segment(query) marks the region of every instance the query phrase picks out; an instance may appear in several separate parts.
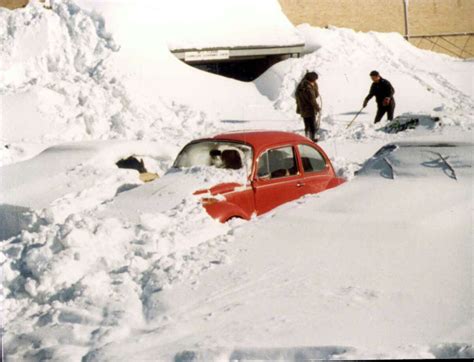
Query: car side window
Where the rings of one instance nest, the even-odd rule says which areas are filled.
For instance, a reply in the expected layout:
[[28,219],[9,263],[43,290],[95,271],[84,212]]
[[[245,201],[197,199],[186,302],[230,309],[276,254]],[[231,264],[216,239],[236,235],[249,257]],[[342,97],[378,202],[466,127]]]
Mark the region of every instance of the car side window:
[[303,168],[305,172],[316,172],[324,170],[326,167],[326,162],[323,156],[317,150],[312,147],[305,145],[299,145],[298,147],[302,162]]
[[260,156],[258,163],[257,177],[260,178],[269,178],[270,176],[269,168],[268,163],[268,152],[266,152]]
[[289,146],[290,147],[285,147],[268,150],[259,158],[258,165],[257,176],[260,178],[269,178],[273,179],[282,177],[286,177],[296,175],[298,171],[296,160],[293,147]]

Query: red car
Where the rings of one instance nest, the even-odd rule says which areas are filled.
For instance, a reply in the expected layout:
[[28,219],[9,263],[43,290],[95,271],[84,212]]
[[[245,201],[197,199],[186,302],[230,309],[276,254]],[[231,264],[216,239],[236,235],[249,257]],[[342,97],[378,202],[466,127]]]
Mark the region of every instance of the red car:
[[282,204],[299,198],[307,194],[315,194],[342,184],[345,180],[336,176],[330,160],[320,147],[306,138],[289,132],[269,131],[250,131],[221,134],[212,138],[196,140],[185,146],[178,156],[173,167],[179,169],[194,167],[213,167],[229,171],[238,180],[234,181],[225,180],[208,189],[199,190],[194,193],[202,197],[201,201],[209,214],[224,223],[232,218],[250,219],[253,214],[260,215]]

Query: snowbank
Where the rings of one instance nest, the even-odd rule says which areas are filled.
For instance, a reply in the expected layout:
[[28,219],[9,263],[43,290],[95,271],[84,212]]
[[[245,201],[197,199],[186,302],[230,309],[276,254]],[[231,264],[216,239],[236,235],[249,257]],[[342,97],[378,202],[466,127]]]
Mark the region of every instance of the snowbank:
[[119,97],[109,97],[105,89],[97,86],[101,64],[117,48],[111,37],[103,32],[103,19],[86,13],[70,2],[55,5],[55,11],[48,11],[34,2],[25,9],[14,11],[0,9],[3,25],[1,35],[2,61],[0,65],[1,74],[0,78],[3,114],[1,125],[2,138],[9,141],[46,138],[79,139],[110,131],[110,127],[97,124],[98,114],[110,118],[122,109]]
[[[334,128],[335,123],[348,123],[362,106],[362,102],[370,88],[369,72],[375,68],[394,85],[396,91],[397,113],[425,114],[440,117],[444,125],[459,125],[466,129],[472,129],[474,110],[474,90],[472,85],[474,64],[473,60],[462,60],[419,49],[406,42],[399,33],[362,33],[347,29],[332,28],[324,29],[302,25],[297,28],[303,33],[308,44],[314,43],[311,48],[316,50],[299,59],[291,59],[276,65],[255,81],[260,91],[276,102],[276,107],[291,114],[295,109],[294,93],[295,87],[307,71],[316,71],[320,76],[318,83],[322,95],[323,111],[323,127],[328,126],[330,137],[347,137],[349,133],[354,134],[354,128],[342,133],[340,125]],[[366,136],[374,138],[374,133],[367,127],[372,121],[375,109],[375,101],[367,107],[369,112],[363,112],[358,121],[355,128]],[[364,125],[363,129],[357,129],[359,124]]]
[[[140,28],[146,27],[148,31],[154,30],[153,37],[157,41],[149,46],[160,46],[160,42],[164,41],[169,50],[189,49],[216,48],[222,47],[229,48],[242,47],[246,48],[259,47],[286,46],[303,45],[303,39],[301,35],[284,14],[277,0],[263,0],[256,2],[249,0],[230,0],[223,2],[216,0],[203,0],[198,2],[191,0],[162,1],[142,0],[139,6],[131,7],[127,0],[104,0],[99,3],[88,0],[77,0],[80,5],[86,8],[96,9],[107,16],[107,27],[113,29],[113,34],[125,42],[133,36],[135,41],[143,41],[130,34],[134,32],[137,28],[123,27],[124,20],[130,25]],[[123,10],[130,15],[127,20],[123,16]]]
[[[116,161],[134,155],[145,159],[146,166],[153,168],[153,172],[163,175],[170,165],[168,155],[179,151],[175,149],[168,150],[160,143],[137,141],[88,141],[62,144],[58,146],[51,147],[32,159],[0,168],[0,203],[8,204],[35,209],[47,208],[53,201],[70,193],[75,193],[103,182],[113,175],[124,174],[135,174],[135,171],[121,170],[117,168]],[[114,192],[114,188],[109,192]]]
[[[120,340],[90,354],[91,360],[113,360],[119,358],[147,359],[149,355],[159,359],[176,360],[290,359],[342,359],[463,357],[472,358],[472,289],[471,284],[472,262],[472,229],[468,210],[472,202],[472,145],[429,146],[425,143],[411,143],[377,156],[373,160],[389,159],[394,166],[397,178],[385,177],[378,164],[371,161],[365,165],[365,174],[338,188],[285,205],[266,216],[237,228],[234,232],[235,241],[224,246],[225,253],[231,255],[232,264],[202,275],[198,286],[185,281],[162,293],[160,300],[166,322],[152,323],[144,334]],[[449,159],[457,173],[457,180],[451,177],[435,152]]]
[[[95,139],[143,139],[162,142],[165,148],[169,145],[181,145],[193,138],[198,133],[209,133],[215,128],[203,113],[173,102],[164,100],[152,90],[143,97],[143,93],[133,94],[133,86],[124,86],[124,73],[107,64],[111,57],[117,56],[120,48],[105,30],[103,18],[95,12],[83,10],[71,1],[54,2],[52,10],[48,10],[33,2],[27,8],[14,11],[0,9],[3,32],[0,36],[2,53],[0,83],[2,102],[1,136],[3,143],[12,146],[8,149],[2,147],[2,153],[7,156],[13,152],[16,143],[37,142],[48,143],[64,141]],[[169,128],[170,124],[180,124],[180,128]]]
[[[263,121],[286,120],[283,115],[273,109],[273,104],[250,83],[244,83],[201,72],[182,63],[169,52],[167,43],[170,30],[165,27],[170,25],[170,16],[159,10],[163,3],[149,2],[139,8],[126,2],[98,2],[78,1],[87,8],[80,8],[72,0],[53,2],[51,11],[33,2],[24,9],[13,11],[0,9],[2,24],[0,38],[2,53],[0,68],[0,85],[3,117],[0,122],[2,143],[10,148],[1,148],[2,164],[16,160],[27,150],[19,144],[43,143],[48,144],[89,139],[127,139],[148,140],[181,146],[198,136],[242,126],[231,121],[259,118]],[[250,127],[263,128],[260,123]]]
[[178,0],[171,3],[167,2],[164,8],[168,22],[164,25],[169,32],[168,43],[170,50],[228,47],[250,47],[293,46],[303,44],[303,40],[299,33],[283,13],[277,0],[262,0],[257,2],[250,0],[229,0],[225,2],[213,0],[196,1]]
[[[142,195],[150,186],[159,188],[161,179],[145,186],[139,185],[131,171],[106,168],[90,170],[90,163],[85,162],[73,172],[78,178],[82,172],[83,189],[58,198],[46,209],[25,212],[22,216],[24,222],[21,234],[3,242],[1,258],[4,286],[8,296],[3,302],[7,332],[4,339],[5,353],[9,356],[18,356],[24,359],[79,359],[91,349],[99,348],[117,339],[133,334],[134,329],[143,329],[148,322],[162,319],[159,297],[161,291],[182,279],[195,280],[200,273],[216,265],[229,262],[227,256],[220,251],[220,245],[230,240],[229,227],[209,218],[198,199],[191,194],[173,195],[173,205],[159,205],[148,212],[143,207],[139,213],[133,209],[151,197],[149,192],[141,198],[131,196],[134,202],[116,217],[106,210],[117,210],[116,205],[109,203],[116,198],[120,204],[120,195],[141,189]],[[93,174],[96,181],[86,186]],[[161,202],[158,197],[150,202]]]

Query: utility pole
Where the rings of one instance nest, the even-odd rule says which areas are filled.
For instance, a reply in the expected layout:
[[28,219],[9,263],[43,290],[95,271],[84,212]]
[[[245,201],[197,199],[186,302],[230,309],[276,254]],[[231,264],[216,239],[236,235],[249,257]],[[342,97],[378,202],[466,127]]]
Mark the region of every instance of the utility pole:
[[403,0],[404,12],[405,33],[405,35],[404,36],[407,41],[409,38],[409,25],[408,14],[409,0]]

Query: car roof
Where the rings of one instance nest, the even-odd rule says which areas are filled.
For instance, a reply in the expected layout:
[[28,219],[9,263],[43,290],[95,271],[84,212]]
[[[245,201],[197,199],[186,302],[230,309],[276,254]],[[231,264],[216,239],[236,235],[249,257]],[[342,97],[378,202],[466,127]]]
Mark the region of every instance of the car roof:
[[293,142],[309,143],[308,139],[300,135],[289,132],[260,130],[262,131],[239,131],[219,134],[212,137],[210,139],[226,141],[242,142],[251,145],[255,149],[261,149],[273,145],[281,143],[295,143]]

